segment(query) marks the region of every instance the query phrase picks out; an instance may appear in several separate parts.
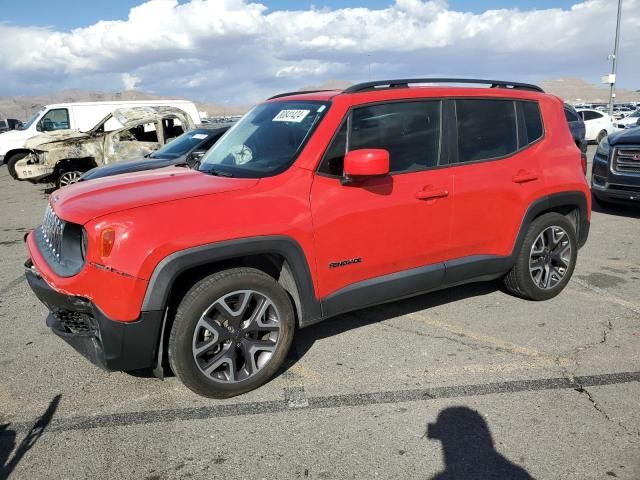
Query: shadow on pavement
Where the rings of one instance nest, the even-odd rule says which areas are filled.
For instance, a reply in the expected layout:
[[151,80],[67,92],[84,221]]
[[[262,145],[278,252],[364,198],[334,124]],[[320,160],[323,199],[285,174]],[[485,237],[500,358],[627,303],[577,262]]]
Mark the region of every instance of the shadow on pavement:
[[595,212],[616,216],[640,219],[640,202],[636,202],[635,204],[625,203],[608,203],[605,205],[594,197],[592,204],[592,210]]
[[57,395],[50,403],[46,411],[34,424],[16,449],[11,460],[9,458],[15,447],[16,436],[16,432],[8,427],[12,424],[0,424],[0,479],[7,479],[28,451],[32,448],[42,435],[44,431],[51,421],[58,407],[61,395]]
[[368,308],[340,315],[319,323],[297,331],[294,337],[292,348],[294,358],[292,363],[302,358],[318,339],[330,337],[374,323],[450,303],[456,302],[463,299],[486,295],[502,289],[502,281],[493,281],[468,284],[389,303]]
[[426,435],[428,439],[441,441],[445,470],[432,477],[432,480],[477,480],[484,479],[519,480],[533,480],[532,476],[523,468],[511,462],[495,450],[493,440],[488,425],[477,411],[462,406],[447,408],[441,411],[436,422],[428,424]]

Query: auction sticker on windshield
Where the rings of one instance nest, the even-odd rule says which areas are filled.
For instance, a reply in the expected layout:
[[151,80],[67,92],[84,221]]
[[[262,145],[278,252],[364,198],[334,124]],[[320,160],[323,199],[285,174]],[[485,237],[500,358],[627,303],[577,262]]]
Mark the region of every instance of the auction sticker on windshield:
[[195,134],[190,138],[197,139],[203,139],[207,138],[208,135],[207,134],[203,134],[197,133],[199,134]]
[[310,112],[310,110],[281,110],[273,119],[274,122],[287,122],[300,123]]

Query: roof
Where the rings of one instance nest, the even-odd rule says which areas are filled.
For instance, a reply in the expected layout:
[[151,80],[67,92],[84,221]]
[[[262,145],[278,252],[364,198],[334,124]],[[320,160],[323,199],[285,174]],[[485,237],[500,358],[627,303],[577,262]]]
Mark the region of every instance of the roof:
[[[396,91],[398,90],[407,91],[430,89],[434,90],[434,95],[439,95],[438,90],[456,88],[461,93],[465,91],[476,93],[480,91],[495,90],[492,94],[503,94],[505,90],[512,92],[526,92],[536,94],[544,94],[543,90],[538,86],[531,84],[498,80],[449,78],[415,78],[408,79],[385,80],[361,83],[353,85],[344,90],[320,90],[291,92],[279,94],[271,97],[268,101],[298,100],[327,101],[338,95]],[[475,85],[485,85],[484,87]]]

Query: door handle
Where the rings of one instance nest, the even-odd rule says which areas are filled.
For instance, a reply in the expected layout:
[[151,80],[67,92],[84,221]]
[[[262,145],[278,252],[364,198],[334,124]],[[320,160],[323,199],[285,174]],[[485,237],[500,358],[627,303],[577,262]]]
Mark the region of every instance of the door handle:
[[416,192],[415,197],[420,200],[429,200],[448,197],[449,193],[448,190],[442,189],[430,189],[426,190],[423,190]]
[[538,179],[538,175],[534,172],[526,170],[519,170],[513,177],[513,182],[518,183],[524,183],[534,181]]

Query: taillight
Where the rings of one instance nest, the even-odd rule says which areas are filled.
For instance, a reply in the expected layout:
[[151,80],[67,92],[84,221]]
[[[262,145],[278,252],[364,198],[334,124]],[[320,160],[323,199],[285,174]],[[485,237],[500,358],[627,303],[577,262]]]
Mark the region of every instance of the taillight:
[[581,151],[581,164],[583,172],[583,173],[586,177],[587,173],[587,158],[586,153],[582,153]]
[[115,243],[115,230],[108,228],[101,232],[100,239],[100,245],[99,247],[101,257],[108,257],[112,250]]

